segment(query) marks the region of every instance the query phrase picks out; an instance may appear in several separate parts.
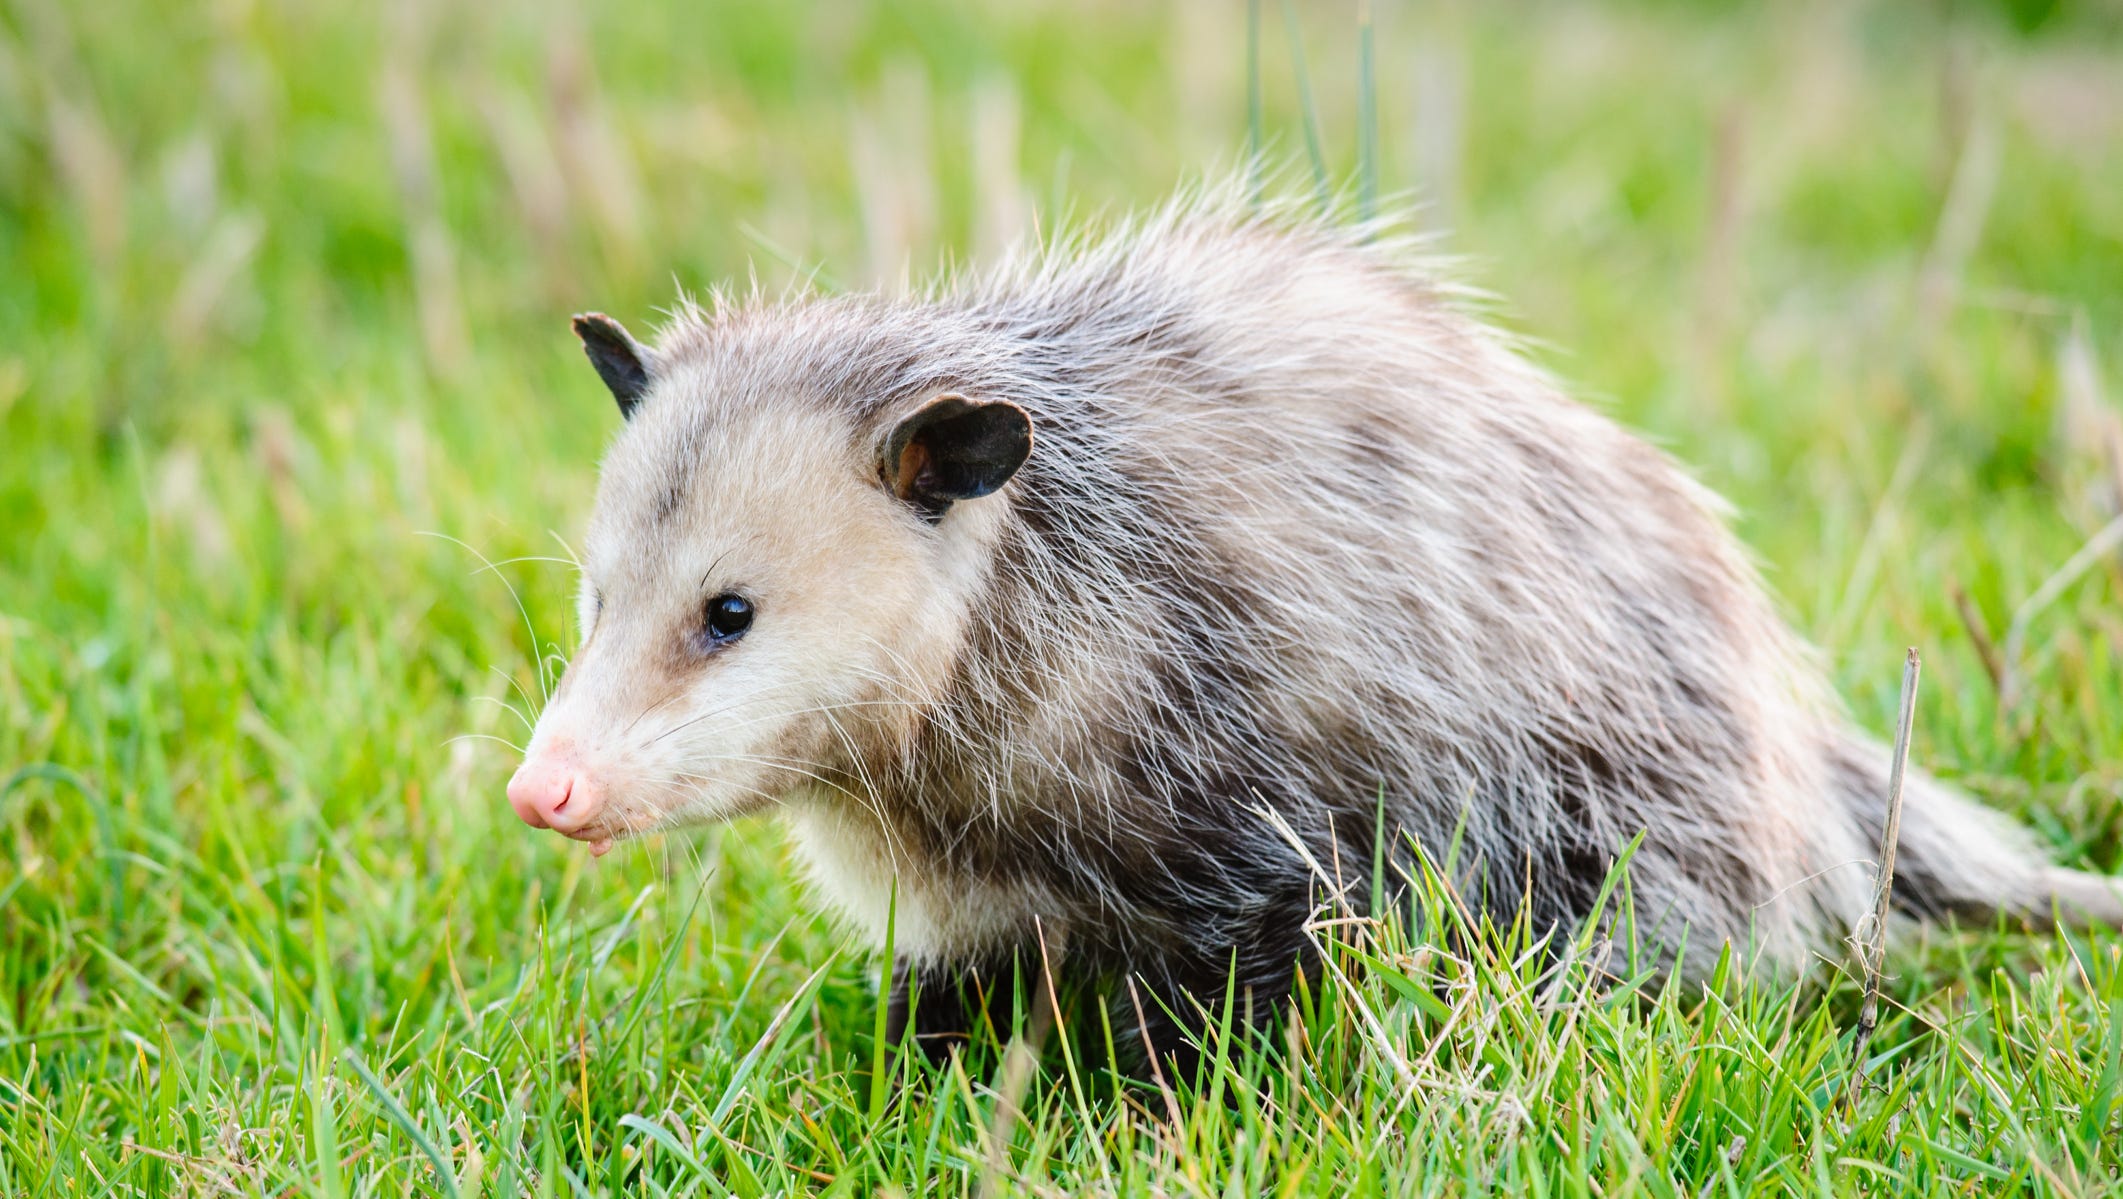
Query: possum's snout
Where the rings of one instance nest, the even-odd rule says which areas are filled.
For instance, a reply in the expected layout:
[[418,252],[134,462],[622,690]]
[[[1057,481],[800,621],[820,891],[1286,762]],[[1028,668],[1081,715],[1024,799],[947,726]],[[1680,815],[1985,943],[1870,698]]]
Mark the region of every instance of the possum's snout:
[[593,852],[601,856],[611,845],[610,838],[598,831],[604,807],[604,790],[569,744],[558,744],[527,758],[508,784],[507,795],[516,814],[532,828],[553,830],[575,839],[591,841]]

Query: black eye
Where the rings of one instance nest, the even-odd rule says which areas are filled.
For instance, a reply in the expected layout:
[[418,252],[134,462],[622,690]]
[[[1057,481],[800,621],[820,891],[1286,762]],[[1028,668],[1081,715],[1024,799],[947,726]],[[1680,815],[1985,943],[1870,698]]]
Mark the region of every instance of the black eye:
[[706,621],[710,641],[717,643],[729,642],[742,635],[752,623],[754,612],[751,602],[736,593],[723,593],[709,600],[706,609]]

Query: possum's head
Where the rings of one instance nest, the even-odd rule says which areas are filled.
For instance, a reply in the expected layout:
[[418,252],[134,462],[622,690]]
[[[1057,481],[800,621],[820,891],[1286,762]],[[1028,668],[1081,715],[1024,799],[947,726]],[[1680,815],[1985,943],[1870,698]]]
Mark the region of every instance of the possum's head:
[[907,737],[950,675],[1002,524],[1001,499],[970,503],[1001,488],[1030,453],[1031,425],[1023,409],[997,399],[948,391],[850,398],[789,370],[761,370],[757,353],[731,359],[700,343],[659,352],[636,343],[614,321],[593,314],[574,323],[593,364],[616,398],[627,425],[607,456],[582,557],[579,646],[537,726],[507,795],[522,820],[604,848],[619,837],[736,816],[808,790],[859,788],[864,761]]

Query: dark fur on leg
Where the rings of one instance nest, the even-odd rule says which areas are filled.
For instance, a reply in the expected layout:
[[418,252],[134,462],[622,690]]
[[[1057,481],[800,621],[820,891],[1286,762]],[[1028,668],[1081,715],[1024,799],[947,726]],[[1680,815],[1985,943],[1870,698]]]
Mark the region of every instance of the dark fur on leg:
[[999,1044],[1010,1036],[1017,1007],[1017,990],[1032,983],[1021,976],[1022,954],[1007,954],[972,964],[921,963],[902,956],[895,964],[893,988],[888,1001],[886,1036],[894,1048],[904,1045],[911,1030],[913,1047],[932,1063],[943,1064],[953,1051],[992,1041]]
[[1152,1057],[1170,1084],[1197,1083],[1204,1052],[1215,1053],[1215,1031],[1224,1027],[1227,997],[1231,1005],[1229,1024],[1232,1038],[1241,1042],[1285,1018],[1297,977],[1318,978],[1320,953],[1303,929],[1312,909],[1309,890],[1294,889],[1256,911],[1232,943],[1162,957],[1135,965],[1136,995],[1130,995],[1124,980],[1108,1006],[1113,1018],[1115,1050],[1139,1078],[1150,1079]]

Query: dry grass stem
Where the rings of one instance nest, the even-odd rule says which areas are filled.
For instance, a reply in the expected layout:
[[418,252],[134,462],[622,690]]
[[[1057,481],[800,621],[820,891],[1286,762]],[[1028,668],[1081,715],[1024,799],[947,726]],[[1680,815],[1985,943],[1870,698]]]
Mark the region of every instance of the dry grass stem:
[[1907,651],[1901,689],[1900,710],[1893,753],[1872,910],[1856,941],[1864,973],[1864,995],[1852,1051],[1852,1065],[1846,1107],[1853,1111],[1864,1079],[1864,1055],[1877,1025],[1891,895],[1902,813],[1905,771],[1910,746],[1921,657],[1914,646]]
[[2004,682],[2001,691],[2003,708],[2009,713],[2017,708],[2022,694],[2025,644],[2031,621],[2109,554],[2123,546],[2123,515],[2118,515],[2106,524],[2016,608],[2003,648]]
[[1993,687],[1994,693],[2002,697],[2005,679],[2005,665],[1982,613],[1964,588],[1957,581],[1950,590],[1958,615],[1974,649]]

